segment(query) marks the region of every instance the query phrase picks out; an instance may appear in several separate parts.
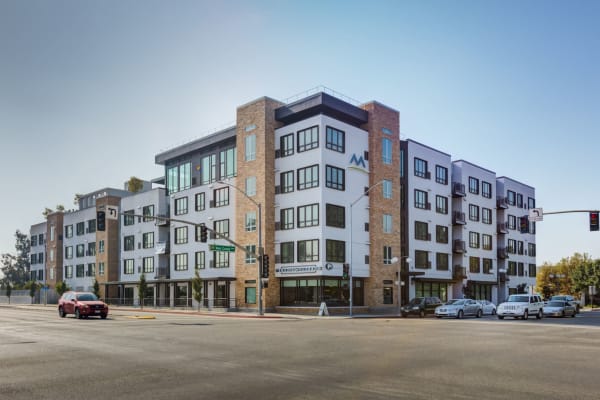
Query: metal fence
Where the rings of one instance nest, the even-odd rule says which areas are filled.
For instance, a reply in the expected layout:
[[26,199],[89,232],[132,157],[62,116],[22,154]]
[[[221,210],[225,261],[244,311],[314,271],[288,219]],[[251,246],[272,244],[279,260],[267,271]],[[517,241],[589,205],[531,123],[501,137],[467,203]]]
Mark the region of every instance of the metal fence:
[[[237,303],[235,298],[204,298],[201,304],[201,308],[206,309],[236,309]],[[151,297],[142,299],[144,307],[163,308],[171,308],[171,298],[158,298]],[[108,298],[103,300],[108,304],[115,306],[121,306],[140,307],[140,298]],[[185,297],[177,297],[173,299],[173,308],[194,309],[198,307],[198,303],[191,298]]]

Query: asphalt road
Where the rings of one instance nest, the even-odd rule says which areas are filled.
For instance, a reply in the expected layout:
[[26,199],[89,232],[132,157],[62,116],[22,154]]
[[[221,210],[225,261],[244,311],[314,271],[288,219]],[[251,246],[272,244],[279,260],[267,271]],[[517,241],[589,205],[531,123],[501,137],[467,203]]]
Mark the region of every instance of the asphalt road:
[[108,319],[77,320],[71,317],[60,319],[54,311],[24,308],[0,307],[0,398],[13,400],[28,399],[400,399],[597,399],[600,392],[600,345],[600,316],[592,313],[562,320],[499,321],[493,318],[456,320],[383,318],[344,318],[276,319],[236,318],[160,313],[153,319],[133,319],[134,313],[121,312],[111,314]]

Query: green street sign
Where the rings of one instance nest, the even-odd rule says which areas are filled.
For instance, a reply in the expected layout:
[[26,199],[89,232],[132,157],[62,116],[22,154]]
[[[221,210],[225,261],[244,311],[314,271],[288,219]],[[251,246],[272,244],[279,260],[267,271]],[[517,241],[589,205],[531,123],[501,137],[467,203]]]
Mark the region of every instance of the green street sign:
[[230,252],[235,252],[235,246],[223,245],[218,245],[210,244],[209,246],[209,250],[211,251]]

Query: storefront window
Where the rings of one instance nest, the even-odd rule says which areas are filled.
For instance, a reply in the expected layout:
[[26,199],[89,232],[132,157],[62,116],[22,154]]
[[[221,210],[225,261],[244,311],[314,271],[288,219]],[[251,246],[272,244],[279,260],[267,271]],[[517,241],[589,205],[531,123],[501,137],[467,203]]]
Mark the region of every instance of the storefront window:
[[[288,279],[281,281],[281,305],[286,306],[317,306],[324,300],[329,307],[341,306],[349,306],[349,284],[348,280],[331,279]],[[361,280],[355,278],[353,295],[354,297],[354,305],[361,306],[364,304],[364,297]]]

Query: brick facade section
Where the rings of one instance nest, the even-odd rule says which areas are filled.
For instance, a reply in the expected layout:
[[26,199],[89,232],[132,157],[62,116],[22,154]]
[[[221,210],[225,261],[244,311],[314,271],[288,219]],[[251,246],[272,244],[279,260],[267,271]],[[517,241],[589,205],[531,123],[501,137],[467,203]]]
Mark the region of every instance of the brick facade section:
[[[120,262],[120,229],[121,218],[114,220],[106,218],[106,231],[96,231],[96,247],[102,239],[104,242],[104,253],[96,252],[96,273],[95,277],[100,285],[100,292],[105,294],[105,298],[119,298],[118,286],[114,285],[107,286],[106,283],[111,282],[118,282],[120,276],[119,272],[121,267]],[[120,206],[120,198],[113,196],[107,196],[96,199],[96,210],[104,209],[108,206]],[[99,264],[104,261],[105,271],[103,276],[99,276]]]
[[[46,283],[52,288],[54,288],[58,282],[63,281],[63,245],[64,223],[63,224],[64,215],[62,211],[58,211],[48,215],[46,229],[46,243],[45,266],[45,271]],[[51,269],[54,269],[54,274],[53,279],[50,279],[51,275],[49,273]],[[51,230],[51,227],[54,227],[54,237],[50,234]],[[54,255],[52,261],[50,258],[50,254],[52,251]]]

